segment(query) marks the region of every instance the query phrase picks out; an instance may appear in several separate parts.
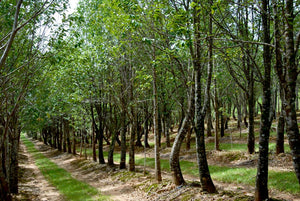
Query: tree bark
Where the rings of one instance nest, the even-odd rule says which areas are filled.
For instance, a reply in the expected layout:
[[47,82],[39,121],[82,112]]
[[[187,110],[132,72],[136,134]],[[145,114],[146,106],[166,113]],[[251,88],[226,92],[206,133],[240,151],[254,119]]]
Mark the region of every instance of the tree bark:
[[[211,137],[212,135],[211,131],[212,129],[212,123],[211,108],[210,97],[209,98],[209,104],[207,110],[207,137]],[[210,93],[209,95],[210,96]]]
[[120,169],[125,169],[126,167],[126,131],[127,129],[125,120],[126,118],[125,108],[124,107],[121,113],[120,124],[121,122],[121,129],[120,133],[121,137],[121,150],[120,165]]
[[286,130],[293,159],[294,168],[298,179],[300,185],[300,141],[299,130],[297,122],[296,107],[295,103],[296,99],[296,83],[298,74],[297,70],[296,59],[296,53],[294,47],[294,21],[295,17],[294,13],[293,0],[287,0],[285,10],[286,29],[285,34],[286,45],[287,75],[287,85],[285,89],[285,100],[284,104],[285,108],[284,108],[286,120]]
[[[194,39],[194,45],[193,64],[195,71],[195,127],[196,141],[197,161],[199,169],[199,173],[201,186],[203,190],[209,193],[213,193],[217,192],[210,175],[206,155],[205,145],[204,126],[204,120],[206,112],[208,105],[209,97],[212,73],[213,66],[210,64],[213,64],[209,62],[208,69],[208,74],[206,86],[206,90],[205,99],[202,107],[201,92],[201,73],[203,69],[201,65],[201,57],[200,26],[200,21],[199,17],[200,15],[200,11],[198,6],[200,6],[200,0],[195,0],[196,5],[193,10]],[[209,23],[209,32],[211,36],[212,34],[212,15],[209,11],[210,18]],[[212,36],[209,37],[209,49],[212,50],[213,41],[212,40]],[[211,0],[210,2],[211,6],[214,2]],[[212,54],[212,51],[209,51],[209,54]],[[210,60],[213,58],[209,56]]]
[[[153,110],[154,114],[153,115],[154,134],[155,148],[154,146],[155,158],[155,177],[158,182],[161,182],[162,180],[161,172],[160,157],[160,149],[161,143],[160,138],[161,134],[159,125],[161,125],[161,123],[159,120],[159,108],[158,101],[157,82],[156,68],[157,67],[153,66],[153,97],[154,95],[153,104]],[[154,61],[155,59],[155,48],[154,50]]]
[[255,142],[254,125],[254,112],[255,108],[254,91],[254,82],[253,75],[253,71],[250,67],[250,74],[248,83],[249,91],[248,101],[249,111],[249,116],[248,139],[247,145],[249,154],[253,154],[255,151]]
[[276,146],[276,153],[277,155],[281,153],[284,153],[284,129],[285,125],[284,127],[285,122],[283,113],[281,110],[280,115],[278,119],[277,131]]
[[300,185],[300,144],[299,129],[297,124],[296,105],[295,107],[296,95],[296,85],[298,73],[295,59],[296,55],[294,43],[294,23],[295,17],[294,13],[293,0],[287,0],[285,6],[285,13],[284,20],[285,28],[285,49],[286,49],[284,62],[286,60],[285,66],[282,65],[282,57],[280,49],[280,39],[281,35],[278,21],[279,17],[277,10],[277,6],[276,3],[274,8],[275,14],[275,40],[276,62],[275,68],[277,74],[280,81],[280,86],[284,93],[284,99],[283,103],[284,107],[284,113],[286,124],[286,131],[288,138],[291,151],[293,158],[293,163],[296,175]]
[[129,158],[129,171],[135,171],[135,139],[137,127],[137,122],[136,118],[138,117],[135,116],[135,112],[132,113],[134,113],[133,116],[134,120],[133,118],[133,123],[131,129],[130,137],[130,141]]
[[17,194],[18,192],[18,174],[19,170],[18,163],[18,152],[19,146],[20,130],[18,127],[17,123],[17,119],[13,119],[13,121],[15,121],[13,126],[11,130],[12,130],[11,136],[10,134],[9,137],[10,145],[9,162],[8,166],[9,164],[8,172],[10,193]]
[[194,87],[192,87],[189,97],[189,103],[187,111],[186,110],[184,121],[183,119],[182,125],[175,138],[172,148],[170,156],[170,168],[172,176],[173,182],[177,185],[181,185],[185,184],[185,180],[184,179],[181,171],[179,159],[180,153],[180,149],[185,137],[191,126],[191,122],[193,119],[194,114],[193,116],[194,110],[191,108],[193,108],[195,103],[194,100],[194,96],[195,90],[194,92]]
[[115,131],[111,131],[113,132],[111,136],[112,139],[111,142],[109,149],[108,156],[108,166],[112,166],[110,167],[114,166],[114,161],[113,156],[116,140],[116,133]]
[[[262,111],[260,127],[259,148],[259,154],[257,174],[256,178],[255,199],[257,201],[269,200],[268,189],[268,158],[269,144],[269,140],[271,121],[271,88],[271,53],[270,48],[268,45],[264,45],[263,48],[264,73],[263,88],[263,96]],[[269,11],[270,13],[269,6],[269,0],[262,0],[262,20],[263,42],[269,44],[270,42],[270,34]]]
[[219,105],[218,100],[217,83],[216,78],[214,78],[214,82],[215,88],[214,87],[215,93],[215,150],[220,151],[219,140]]
[[96,144],[97,140],[95,136],[95,125],[93,121],[92,124],[92,157],[94,162],[98,161],[97,160],[96,151]]

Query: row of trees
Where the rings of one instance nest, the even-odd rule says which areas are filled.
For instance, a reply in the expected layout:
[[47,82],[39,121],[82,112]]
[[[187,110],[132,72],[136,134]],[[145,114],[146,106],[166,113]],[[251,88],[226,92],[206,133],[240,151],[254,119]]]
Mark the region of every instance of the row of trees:
[[[249,127],[248,140],[248,153],[254,153],[254,117],[259,110],[261,114],[260,145],[259,162],[256,186],[256,200],[264,200],[268,198],[267,184],[269,131],[277,110],[282,112],[278,121],[278,153],[283,151],[283,137],[285,124],[292,152],[296,175],[300,181],[299,165],[300,147],[296,113],[296,88],[299,58],[299,2],[288,0],[270,2],[266,0],[259,1],[236,0],[232,1],[168,0],[149,0],[145,1],[131,0],[81,0],[77,11],[68,18],[64,18],[61,26],[53,33],[55,37],[49,39],[43,51],[37,48],[42,47],[40,35],[36,34],[39,22],[48,23],[55,8],[48,7],[50,13],[40,18],[32,17],[29,25],[23,26],[24,34],[17,35],[18,42],[11,43],[11,50],[1,68],[1,122],[1,137],[2,163],[5,169],[0,171],[1,185],[13,186],[7,173],[13,157],[18,155],[14,152],[8,152],[9,139],[18,139],[21,130],[34,133],[40,133],[45,142],[61,150],[76,153],[75,146],[78,142],[85,143],[90,139],[93,146],[93,159],[97,161],[96,152],[96,144],[98,144],[98,161],[104,164],[103,147],[104,140],[111,145],[107,164],[114,165],[113,155],[115,144],[119,143],[121,147],[121,155],[120,168],[126,168],[126,152],[130,151],[128,169],[134,171],[135,145],[141,146],[144,135],[144,145],[148,147],[148,137],[149,129],[153,128],[155,139],[156,180],[161,181],[159,153],[162,135],[166,136],[166,146],[172,146],[170,163],[174,184],[180,185],[185,183],[180,167],[179,158],[180,148],[185,138],[188,143],[194,130],[195,135],[200,182],[204,191],[217,192],[210,176],[206,158],[204,138],[204,123],[205,117],[207,122],[207,136],[211,135],[212,117],[216,123],[215,145],[218,150],[218,125],[221,120],[221,135],[223,135],[227,117],[237,115],[237,126],[241,127],[242,120]],[[20,9],[27,8],[38,9],[47,6],[48,1],[37,4],[19,1]],[[170,132],[175,125],[179,128],[173,145],[170,140]],[[15,136],[7,131],[13,131],[9,119],[15,119]],[[9,7],[17,4],[7,4],[5,8],[17,13],[18,7]],[[6,38],[3,35],[2,45],[8,45]],[[8,31],[12,24],[8,22],[6,28]],[[4,82],[6,77],[11,75],[11,79]],[[5,50],[1,48],[1,54],[6,55]],[[58,7],[55,1],[50,4]],[[0,194],[5,196],[5,190]]]
[[10,193],[18,193],[18,152],[20,133],[22,129],[20,120],[22,111],[25,107],[25,98],[29,89],[38,83],[31,82],[35,79],[36,75],[40,70],[45,60],[43,50],[44,40],[41,33],[44,29],[42,28],[53,22],[53,14],[66,8],[66,1],[57,2],[53,1],[25,1],[21,0],[15,1],[0,1],[0,27],[1,31],[0,36],[0,123],[0,154],[1,158],[0,171],[0,200],[11,200]]

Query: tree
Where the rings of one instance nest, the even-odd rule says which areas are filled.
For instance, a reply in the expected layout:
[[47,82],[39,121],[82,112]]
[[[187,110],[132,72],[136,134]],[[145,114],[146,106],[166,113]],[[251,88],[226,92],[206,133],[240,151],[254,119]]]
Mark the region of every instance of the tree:
[[[297,39],[295,39],[294,32],[294,28],[297,16],[294,14],[295,10],[294,6],[295,2],[292,0],[285,0],[283,6],[280,1],[275,1],[275,11],[280,8],[282,8],[284,15],[284,29],[286,30],[284,35],[284,39],[280,38],[280,33],[278,21],[275,21],[275,40],[276,62],[275,69],[279,79],[280,87],[283,92],[283,97],[284,113],[286,124],[286,130],[293,158],[293,162],[296,175],[300,185],[300,146],[299,129],[297,124],[296,105],[296,85],[298,74],[297,66],[296,61],[296,56],[299,50],[300,33],[297,34]],[[282,52],[281,41],[285,41],[284,42],[285,55],[283,59],[281,53]],[[275,18],[278,20],[279,15],[277,11]],[[283,65],[281,61],[285,61]]]
[[263,62],[264,70],[263,91],[263,95],[262,112],[260,126],[259,149],[259,154],[257,174],[256,178],[255,199],[256,201],[265,200],[269,200],[268,189],[268,164],[269,142],[270,128],[271,126],[273,115],[271,108],[271,50],[269,45],[271,41],[270,36],[270,22],[269,18],[270,12],[270,6],[268,0],[263,0],[262,3],[261,14],[262,12],[262,23],[263,39],[262,39],[265,44],[263,47]]
[[[9,193],[18,193],[18,149],[20,133],[20,118],[19,114],[23,107],[23,102],[28,91],[31,79],[35,76],[35,73],[39,70],[38,65],[42,60],[38,55],[42,55],[40,47],[43,41],[37,33],[38,23],[42,21],[40,17],[44,13],[43,19],[44,24],[49,23],[53,13],[57,11],[56,6],[65,6],[65,0],[53,5],[53,1],[36,1],[30,5],[20,0],[12,2],[4,2],[0,4],[1,9],[1,23],[2,33],[0,36],[0,79],[1,93],[0,97],[1,103],[1,110],[0,121],[1,125],[0,148],[1,161],[0,174],[0,198],[4,200],[11,200]],[[8,10],[13,11],[14,15],[13,17]],[[52,8],[47,10],[50,6]]]
[[[212,67],[209,63],[208,68],[208,76],[206,85],[206,89],[204,103],[202,103],[201,94],[202,96],[201,80],[202,76],[203,66],[201,63],[201,54],[200,27],[200,17],[199,19],[200,13],[200,1],[194,0],[195,5],[193,9],[193,14],[194,36],[194,51],[192,52],[193,64],[195,71],[195,124],[196,142],[197,158],[199,169],[200,182],[203,190],[213,194],[217,191],[211,179],[206,157],[205,145],[204,134],[204,120],[206,112],[208,105],[211,81],[212,71]],[[210,1],[210,5],[212,5],[213,1]]]

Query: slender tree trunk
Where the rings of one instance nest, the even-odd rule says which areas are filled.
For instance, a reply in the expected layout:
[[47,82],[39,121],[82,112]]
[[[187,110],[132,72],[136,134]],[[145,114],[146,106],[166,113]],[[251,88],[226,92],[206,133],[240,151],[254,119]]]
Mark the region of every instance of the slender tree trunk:
[[171,119],[170,117],[171,115],[169,111],[168,112],[166,108],[165,115],[165,127],[164,131],[166,139],[166,145],[167,147],[171,147],[170,136],[169,130],[170,128],[170,123]]
[[248,84],[249,90],[248,102],[249,110],[249,116],[248,139],[247,145],[249,154],[253,154],[255,150],[255,142],[254,125],[254,112],[255,108],[254,91],[254,82],[253,75],[253,71],[250,67],[250,75]]
[[63,140],[63,128],[62,130],[63,125],[61,119],[58,119],[59,123],[59,137],[58,150],[61,151],[62,151],[62,148],[63,144],[62,146]]
[[235,105],[233,106],[232,115],[234,120],[237,120],[235,115],[235,111],[236,107]]
[[136,115],[135,117],[135,112],[132,113],[134,113],[133,116],[134,120],[133,118],[133,123],[131,129],[130,137],[130,141],[129,158],[129,171],[135,171],[135,137],[137,128],[135,127],[137,127],[136,123],[137,125]]
[[8,143],[7,158],[6,156],[7,161],[6,166],[7,164],[7,177],[9,188],[9,192],[12,193],[17,194],[18,192],[18,174],[19,170],[18,165],[18,150],[19,146],[20,130],[18,123],[18,118],[16,114],[10,118],[9,127]]
[[215,88],[214,87],[215,93],[215,150],[219,151],[220,150],[219,141],[219,105],[218,100],[217,83],[216,78],[214,78],[214,82]]
[[115,146],[116,138],[116,133],[115,131],[111,131],[113,132],[111,136],[112,140],[109,148],[108,157],[108,163],[106,163],[110,166],[114,166],[114,162],[113,155]]
[[61,120],[61,121],[63,128],[62,132],[63,138],[63,151],[66,152],[67,152],[67,145],[66,140],[67,142],[66,138],[66,134],[67,136],[66,131],[66,123],[62,115]]
[[204,125],[204,119],[205,115],[202,110],[201,103],[201,86],[200,69],[197,69],[196,72],[195,81],[196,79],[195,86],[195,113],[196,123],[195,128],[196,138],[196,142],[197,160],[199,169],[200,181],[203,190],[208,192],[209,193],[214,193],[217,191],[210,176],[210,174],[207,161],[205,148]]
[[171,152],[170,159],[170,169],[172,174],[173,182],[177,185],[181,185],[185,184],[185,183],[181,170],[179,160],[180,153],[180,149],[185,137],[191,126],[191,121],[193,120],[194,114],[194,103],[195,105],[194,98],[194,93],[195,95],[194,87],[192,87],[189,97],[188,109],[187,109],[184,120],[183,120],[181,128],[179,129],[174,141]]
[[[271,53],[269,45],[264,45],[263,48],[264,71],[263,90],[263,97],[262,110],[260,130],[259,145],[259,154],[257,174],[256,178],[255,199],[257,201],[269,200],[268,189],[268,159],[269,143],[269,139],[271,122],[271,60]],[[269,0],[262,0],[262,20],[263,42],[270,45],[270,35],[269,12],[270,12],[269,7]]]
[[3,116],[1,116],[3,114],[0,114],[0,119],[1,124],[0,129],[0,200],[6,200],[10,201],[12,199],[10,195],[9,185],[8,184],[6,172],[6,154],[7,139],[7,134],[6,123]]
[[276,147],[276,153],[277,155],[281,153],[284,153],[284,127],[285,127],[284,125],[285,123],[283,111],[281,111],[280,114],[279,119],[278,117],[277,130]]
[[[157,106],[158,112],[157,110],[158,114],[158,123],[157,121],[158,125],[157,123],[158,131],[158,137],[159,147],[161,147],[162,130],[162,120],[161,115],[162,117],[159,105]],[[158,97],[157,98],[157,105],[158,103]],[[153,123],[155,121],[154,119]],[[158,94],[156,95],[158,96]],[[155,130],[155,127],[154,128]]]
[[283,103],[284,107],[284,113],[286,124],[286,131],[288,138],[291,151],[293,158],[293,163],[296,175],[300,185],[300,144],[299,129],[297,124],[296,105],[295,107],[296,95],[296,86],[298,71],[295,58],[296,56],[294,41],[294,21],[295,17],[294,13],[293,0],[286,0],[285,7],[285,14],[284,18],[285,30],[285,50],[286,48],[285,57],[285,62],[286,60],[285,68],[282,64],[282,57],[280,49],[280,39],[281,37],[279,25],[279,16],[277,10],[277,4],[274,4],[275,18],[275,40],[276,62],[275,68],[280,81],[280,86],[284,93],[284,99]]
[[18,174],[19,170],[18,163],[18,154],[19,144],[20,132],[19,127],[18,129],[17,126],[13,129],[12,135],[10,136],[11,140],[10,141],[11,145],[10,154],[9,173],[9,182],[10,192],[16,194],[18,193]]
[[149,118],[148,114],[149,115],[147,106],[145,106],[145,117],[146,115],[144,122],[144,145],[146,148],[150,148],[150,146],[148,142],[149,127],[148,122],[149,124],[148,120],[149,122]]
[[96,143],[97,141],[95,135],[95,125],[93,121],[92,126],[92,155],[93,153],[92,157],[94,162],[98,161],[97,160],[96,151]]
[[98,155],[99,163],[101,164],[105,164],[105,162],[103,150],[104,131],[102,125],[102,123],[100,123],[98,133],[99,131],[98,136]]
[[221,120],[221,127],[220,134],[221,138],[225,136],[225,118],[224,120],[225,116],[223,115],[223,111],[220,112]]
[[[204,126],[204,119],[206,114],[206,110],[208,106],[209,97],[212,73],[213,66],[212,63],[212,48],[213,44],[212,35],[212,15],[209,11],[210,18],[209,23],[209,32],[211,37],[209,39],[209,57],[210,61],[208,67],[208,74],[206,86],[206,90],[205,99],[202,107],[201,92],[201,73],[203,69],[201,65],[201,60],[200,23],[200,18],[199,20],[200,13],[200,9],[196,6],[200,6],[200,0],[195,0],[196,5],[193,11],[193,17],[194,33],[195,37],[194,42],[195,46],[194,47],[193,64],[195,71],[195,127],[196,141],[197,161],[199,169],[200,182],[203,190],[209,193],[213,193],[217,192],[210,175],[206,155],[205,145]],[[210,2],[211,6],[214,2],[211,0]]]
[[[75,128],[72,127],[73,141],[72,139],[73,143],[72,141],[73,149],[72,151],[73,155],[76,155],[76,139]],[[71,120],[74,122],[74,119]],[[74,126],[74,123],[73,124]]]
[[[155,177],[158,182],[162,181],[161,171],[160,158],[160,145],[161,147],[160,137],[161,135],[159,125],[161,125],[160,121],[159,120],[159,108],[158,101],[157,82],[156,68],[157,67],[153,66],[153,97],[154,95],[153,104],[153,115],[154,135],[155,145],[154,149],[155,153]],[[155,59],[155,48],[154,50],[154,61]]]
[[125,119],[126,119],[126,112],[124,107],[121,114],[120,124],[121,122],[121,129],[120,133],[121,137],[121,150],[120,165],[120,169],[125,169],[126,167],[126,129],[127,131]]
[[137,121],[137,131],[136,136],[137,134],[137,139],[135,145],[135,146],[139,147],[143,147],[141,139],[142,139],[142,134],[143,134],[141,130],[141,126],[139,121]]
[[189,117],[191,115],[187,113],[182,123],[182,125],[180,129],[177,134],[172,147],[170,158],[170,168],[172,175],[173,181],[175,184],[176,185],[181,185],[185,184],[185,181],[182,175],[182,174],[179,161],[180,152],[180,148],[183,141],[187,132],[188,132],[188,128],[190,127],[190,121]]
[[285,88],[285,100],[284,104],[285,108],[284,107],[286,122],[286,130],[293,159],[294,168],[298,179],[300,185],[300,141],[299,130],[297,122],[296,107],[295,103],[296,101],[296,83],[298,74],[297,70],[296,59],[296,53],[294,47],[294,21],[295,17],[294,13],[293,0],[286,0],[285,15],[286,24],[285,35],[286,43],[287,77],[287,85]]
[[[212,123],[211,108],[210,97],[209,98],[209,105],[207,109],[207,137],[211,137],[212,135],[211,131],[212,129]],[[210,93],[209,95],[210,96]]]

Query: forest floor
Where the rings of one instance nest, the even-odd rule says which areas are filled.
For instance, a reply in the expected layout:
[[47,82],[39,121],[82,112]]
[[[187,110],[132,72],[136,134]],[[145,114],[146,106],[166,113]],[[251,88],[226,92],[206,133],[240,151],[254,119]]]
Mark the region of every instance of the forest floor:
[[[169,171],[163,171],[162,176],[164,181],[159,184],[154,180],[154,170],[148,166],[144,175],[144,166],[137,166],[135,172],[129,172],[126,170],[119,170],[118,166],[112,167],[101,165],[91,160],[86,160],[82,157],[58,151],[38,141],[29,139],[33,141],[37,150],[59,166],[69,172],[73,178],[82,181],[99,190],[102,195],[107,195],[110,200],[213,200],[240,200],[249,201],[254,199],[254,186],[237,183],[220,182],[214,179],[214,182],[218,190],[218,194],[207,194],[202,192],[198,182],[199,178],[189,174],[184,176],[189,185],[176,187],[171,180],[171,175]],[[19,194],[15,196],[15,200],[41,200],[45,201],[49,200],[67,200],[57,189],[48,182],[34,163],[34,159],[21,142],[20,151],[20,175]],[[209,165],[217,164],[222,166],[233,167],[256,167],[257,161],[257,154],[253,157],[246,153],[238,152],[233,156],[225,151],[218,152],[211,150],[207,152]],[[280,171],[293,171],[290,154],[285,154],[278,156],[270,154],[270,169],[274,169]],[[272,189],[270,189],[270,196],[275,200],[291,200],[300,201],[300,194],[293,194]],[[196,162],[196,157],[193,146],[190,151],[182,150],[181,160]],[[245,143],[245,139],[238,139],[233,142],[230,138],[226,137],[221,140],[221,143],[237,143],[241,142]],[[162,159],[169,159],[170,148],[164,147],[161,154]],[[137,149],[137,153],[136,157],[143,158],[144,156],[143,149]],[[149,149],[146,153],[147,158],[153,158],[153,150]],[[208,145],[211,139],[207,138]]]

